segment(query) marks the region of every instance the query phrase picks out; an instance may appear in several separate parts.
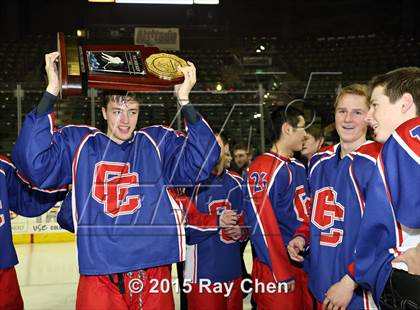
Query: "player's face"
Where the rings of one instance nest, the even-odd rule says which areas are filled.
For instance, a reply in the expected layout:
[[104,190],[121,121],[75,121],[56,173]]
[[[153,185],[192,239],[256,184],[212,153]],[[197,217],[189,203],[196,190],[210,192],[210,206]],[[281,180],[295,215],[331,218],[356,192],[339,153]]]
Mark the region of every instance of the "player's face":
[[366,102],[366,97],[354,94],[345,94],[340,100],[337,105],[335,113],[335,123],[337,132],[340,137],[340,142],[343,143],[354,145],[355,148],[361,145],[366,139],[367,125],[368,125],[365,119],[369,108]]
[[102,108],[103,117],[107,122],[107,136],[111,138],[116,143],[120,144],[127,140],[131,138],[136,126],[138,118],[139,112],[139,103],[133,99],[129,97],[116,97],[124,99],[118,101],[112,100],[108,103],[107,108]]
[[223,162],[223,166],[225,166],[226,160],[226,150],[228,149],[228,145],[225,145],[219,135],[216,135],[216,140],[219,145],[221,149],[220,153],[220,157],[218,163]]
[[225,168],[230,168],[232,159],[232,156],[230,151],[229,144],[226,144],[225,147],[225,152],[226,150],[225,154],[226,158],[225,163]]
[[312,155],[318,151],[322,145],[322,139],[316,140],[315,137],[308,133],[306,133],[306,134],[301,154],[309,159]]
[[248,163],[248,155],[246,150],[239,149],[234,151],[234,160],[237,167],[241,168]]
[[383,143],[387,140],[392,133],[401,123],[402,114],[401,109],[401,99],[396,101],[395,103],[391,103],[388,96],[384,95],[384,87],[380,86],[374,87],[371,97],[371,107],[368,114],[367,119],[374,132],[374,136],[376,141]]
[[297,152],[302,150],[306,134],[305,129],[305,121],[303,116],[299,115],[298,117],[298,121],[297,126],[293,128],[293,133],[291,137],[292,139],[292,151]]

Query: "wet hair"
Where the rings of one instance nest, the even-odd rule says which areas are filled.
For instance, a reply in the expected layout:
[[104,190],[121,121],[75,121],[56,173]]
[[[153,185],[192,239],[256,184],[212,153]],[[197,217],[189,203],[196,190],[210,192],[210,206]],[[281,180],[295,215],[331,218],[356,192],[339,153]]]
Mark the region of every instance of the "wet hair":
[[104,90],[102,94],[102,100],[101,107],[107,108],[108,104],[110,101],[114,101],[119,102],[123,100],[127,100],[127,98],[130,98],[129,102],[130,101],[136,101],[140,104],[141,103],[140,99],[136,93],[120,90]]
[[391,103],[394,103],[403,96],[404,93],[409,93],[413,98],[413,100],[416,106],[416,114],[420,116],[420,67],[402,67],[404,68],[399,68],[380,75],[375,76],[369,81],[368,86],[369,86],[368,90],[369,98],[374,90],[378,85],[384,87],[384,93],[389,99]]

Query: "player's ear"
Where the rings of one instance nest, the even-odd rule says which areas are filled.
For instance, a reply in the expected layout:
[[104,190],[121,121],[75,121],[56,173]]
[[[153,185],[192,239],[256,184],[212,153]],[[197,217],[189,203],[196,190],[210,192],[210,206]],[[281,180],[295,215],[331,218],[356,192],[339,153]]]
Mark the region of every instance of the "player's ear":
[[404,93],[401,98],[402,100],[402,113],[405,113],[410,110],[411,106],[412,108],[414,104],[414,101],[412,95],[409,93]]
[[325,140],[324,136],[323,138],[322,136],[319,140],[319,148],[322,147],[323,143],[324,145]]
[[103,107],[100,109],[102,110],[102,114],[104,119],[107,120],[106,109],[107,108]]
[[285,122],[282,124],[281,131],[283,135],[287,135],[291,133],[292,128],[289,123]]

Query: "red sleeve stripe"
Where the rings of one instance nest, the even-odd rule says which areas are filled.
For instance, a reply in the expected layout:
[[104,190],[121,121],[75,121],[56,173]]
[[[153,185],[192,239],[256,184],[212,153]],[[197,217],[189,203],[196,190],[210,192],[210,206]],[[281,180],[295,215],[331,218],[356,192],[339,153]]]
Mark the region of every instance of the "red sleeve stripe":
[[363,290],[363,297],[365,309],[366,310],[374,309],[378,309],[378,307],[375,303],[372,296],[371,292],[366,290]]
[[32,189],[35,190],[42,192],[48,193],[65,192],[67,191],[67,185],[57,189],[42,189],[35,186],[31,183],[30,183],[28,179],[22,175],[18,170],[16,173],[19,178]]

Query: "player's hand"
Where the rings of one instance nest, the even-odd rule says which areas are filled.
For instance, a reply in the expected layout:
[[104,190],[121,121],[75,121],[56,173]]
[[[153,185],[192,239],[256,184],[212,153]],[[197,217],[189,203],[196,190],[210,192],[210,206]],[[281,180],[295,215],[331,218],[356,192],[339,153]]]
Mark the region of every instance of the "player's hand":
[[48,81],[48,85],[46,89],[46,91],[56,96],[58,95],[60,89],[60,85],[58,69],[58,62],[59,54],[57,51],[45,55],[45,64],[46,62],[45,68],[47,75]]
[[415,248],[411,248],[404,252],[392,261],[392,263],[399,263],[401,262],[405,263],[408,267],[408,273],[415,275],[420,275],[420,242]]
[[240,226],[238,225],[233,225],[235,226],[228,227],[223,229],[224,234],[233,240],[237,241],[238,240],[242,237],[242,230]]
[[304,248],[306,243],[304,238],[300,236],[297,236],[290,241],[287,247],[287,249],[291,259],[298,262],[303,262],[305,258],[298,254],[305,249]]
[[188,103],[189,101],[189,95],[196,82],[196,69],[193,63],[188,61],[188,66],[183,67],[179,67],[178,70],[182,72],[184,76],[184,82],[181,84],[175,85],[175,90],[178,102],[182,106]]
[[14,219],[19,215],[15,213],[16,212],[10,211],[9,212],[11,221],[12,220]]
[[330,287],[326,294],[322,307],[322,309],[331,309],[335,310],[342,309],[346,309],[352,298],[355,289],[358,285],[346,274],[341,280]]
[[224,228],[236,225],[239,219],[239,215],[233,210],[224,210],[221,214],[219,220],[219,224],[220,228]]

